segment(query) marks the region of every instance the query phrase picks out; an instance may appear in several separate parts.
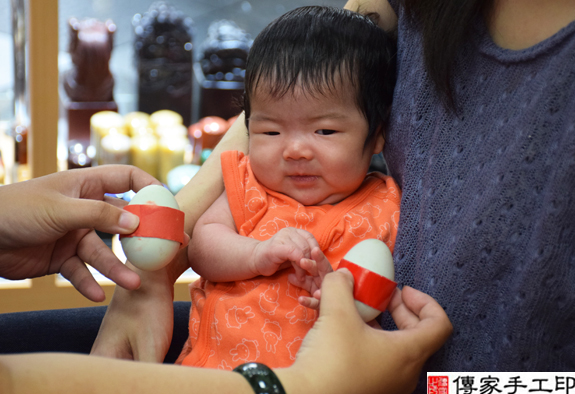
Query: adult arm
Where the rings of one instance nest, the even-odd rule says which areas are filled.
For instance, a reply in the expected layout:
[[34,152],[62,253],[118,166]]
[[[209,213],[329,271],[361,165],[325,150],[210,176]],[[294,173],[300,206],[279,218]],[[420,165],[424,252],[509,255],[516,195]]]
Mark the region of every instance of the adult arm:
[[[162,361],[170,345],[173,328],[173,286],[178,277],[189,267],[187,248],[183,248],[168,266],[155,272],[144,272],[130,265],[133,270],[139,274],[142,284],[138,290],[130,291],[117,287],[92,350],[92,354],[110,357],[160,362]],[[247,152],[248,142],[243,113],[228,131],[198,172],[192,179],[176,196],[180,209],[185,212],[185,230],[193,239],[193,229],[198,219],[224,191],[220,160],[220,154],[227,150],[236,150]]]
[[[312,368],[307,377],[311,389],[307,392],[346,393],[411,393],[415,388],[425,361],[443,345],[452,332],[452,326],[442,307],[431,297],[408,286],[401,290],[396,290],[388,308],[399,330],[395,331],[386,331],[374,328],[364,323],[355,307],[355,302],[352,296],[353,286],[353,278],[347,270],[343,269],[333,273],[327,274],[322,282],[320,316],[306,337],[298,353],[295,367]],[[305,357],[305,363],[298,364],[300,359]],[[313,359],[317,365],[306,364]],[[335,353],[342,357],[333,357]]]
[[2,209],[0,220],[0,276],[10,279],[22,279],[60,273],[65,277],[86,297],[94,301],[104,301],[104,292],[94,279],[86,266],[85,261],[119,285],[128,289],[136,289],[140,283],[139,277],[123,265],[97,235],[94,229],[111,233],[127,234],[133,232],[140,219],[120,208],[127,203],[119,199],[106,197],[104,193],[121,193],[132,189],[136,191],[150,184],[160,184],[153,177],[138,168],[129,166],[103,166],[95,168],[60,172],[28,181],[0,187],[0,198]]
[[[275,370],[287,393],[293,394],[314,392],[338,394],[351,393],[408,393],[413,390],[425,360],[441,346],[451,333],[451,325],[442,308],[430,297],[411,288],[396,292],[389,309],[400,330],[391,332],[374,329],[364,323],[357,313],[352,295],[353,280],[349,272],[344,270],[327,275],[323,281],[320,317],[305,339],[292,367]],[[140,394],[161,392],[254,393],[240,374],[225,371],[143,363],[64,354],[35,354],[14,356],[0,356],[0,391],[9,394],[36,392],[50,393],[83,392],[87,386],[93,393],[132,392]]]
[[378,25],[383,29],[387,31],[395,30],[397,26],[397,16],[387,0],[348,0],[344,7],[345,8],[362,14],[375,13],[379,15]]

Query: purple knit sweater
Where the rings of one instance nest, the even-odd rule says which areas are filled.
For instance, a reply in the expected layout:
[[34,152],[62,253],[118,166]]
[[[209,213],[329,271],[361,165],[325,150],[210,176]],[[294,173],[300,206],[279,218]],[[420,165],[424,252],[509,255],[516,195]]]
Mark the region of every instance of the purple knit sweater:
[[501,49],[492,42],[483,21],[477,21],[472,40],[468,42],[457,60],[455,90],[461,112],[458,118],[444,109],[424,71],[420,34],[407,21],[396,1],[390,0],[399,17],[398,40],[398,80],[395,92],[390,129],[384,153],[392,176],[400,183],[403,191],[399,231],[395,248],[396,280],[433,296],[445,309],[454,326],[454,333],[443,348],[427,364],[426,371],[575,371],[575,21],[549,39],[525,50],[515,51]]

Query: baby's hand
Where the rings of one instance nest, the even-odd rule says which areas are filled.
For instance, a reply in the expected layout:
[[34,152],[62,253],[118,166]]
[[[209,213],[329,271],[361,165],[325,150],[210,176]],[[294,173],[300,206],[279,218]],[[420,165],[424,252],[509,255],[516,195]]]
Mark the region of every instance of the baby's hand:
[[307,290],[312,295],[311,297],[301,296],[298,299],[299,303],[304,306],[313,309],[319,309],[319,301],[321,297],[321,284],[325,275],[333,271],[330,263],[318,246],[313,248],[311,252],[311,258],[303,258],[298,262],[293,263],[296,272],[288,276],[289,283]]
[[312,234],[304,230],[288,227],[280,230],[274,236],[267,240],[259,243],[254,250],[254,257],[252,260],[252,271],[257,275],[271,276],[279,270],[289,267],[292,263],[311,258],[311,251],[315,248],[319,249],[319,245]]

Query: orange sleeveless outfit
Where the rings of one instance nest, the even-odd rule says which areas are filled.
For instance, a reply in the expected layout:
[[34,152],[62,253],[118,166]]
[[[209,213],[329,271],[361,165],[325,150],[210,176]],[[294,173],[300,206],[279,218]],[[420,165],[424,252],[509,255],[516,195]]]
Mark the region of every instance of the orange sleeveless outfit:
[[[269,277],[259,276],[248,280],[220,283],[213,283],[202,278],[190,285],[192,304],[189,325],[189,337],[177,362],[184,365],[231,370],[238,365],[249,361],[260,362],[272,368],[285,367],[291,365],[304,337],[317,318],[317,312],[300,306],[296,298],[305,291],[290,284],[286,279],[292,268],[280,271]],[[356,192],[336,205],[304,206],[291,198],[263,187],[252,174],[248,156],[236,151],[222,153],[221,160],[225,186],[231,211],[239,234],[259,240],[267,240],[284,227],[294,227],[303,229],[313,234],[334,269],[350,248],[364,239],[375,238],[383,240],[393,252],[399,218],[400,190],[391,177],[375,173],[369,174]]]

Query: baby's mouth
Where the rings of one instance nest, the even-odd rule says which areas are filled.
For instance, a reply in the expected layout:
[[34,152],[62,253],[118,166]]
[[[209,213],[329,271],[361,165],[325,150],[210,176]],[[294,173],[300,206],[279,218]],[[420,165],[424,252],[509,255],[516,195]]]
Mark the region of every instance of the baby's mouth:
[[318,177],[314,175],[290,175],[289,177],[292,181],[300,183],[307,183],[315,181]]

